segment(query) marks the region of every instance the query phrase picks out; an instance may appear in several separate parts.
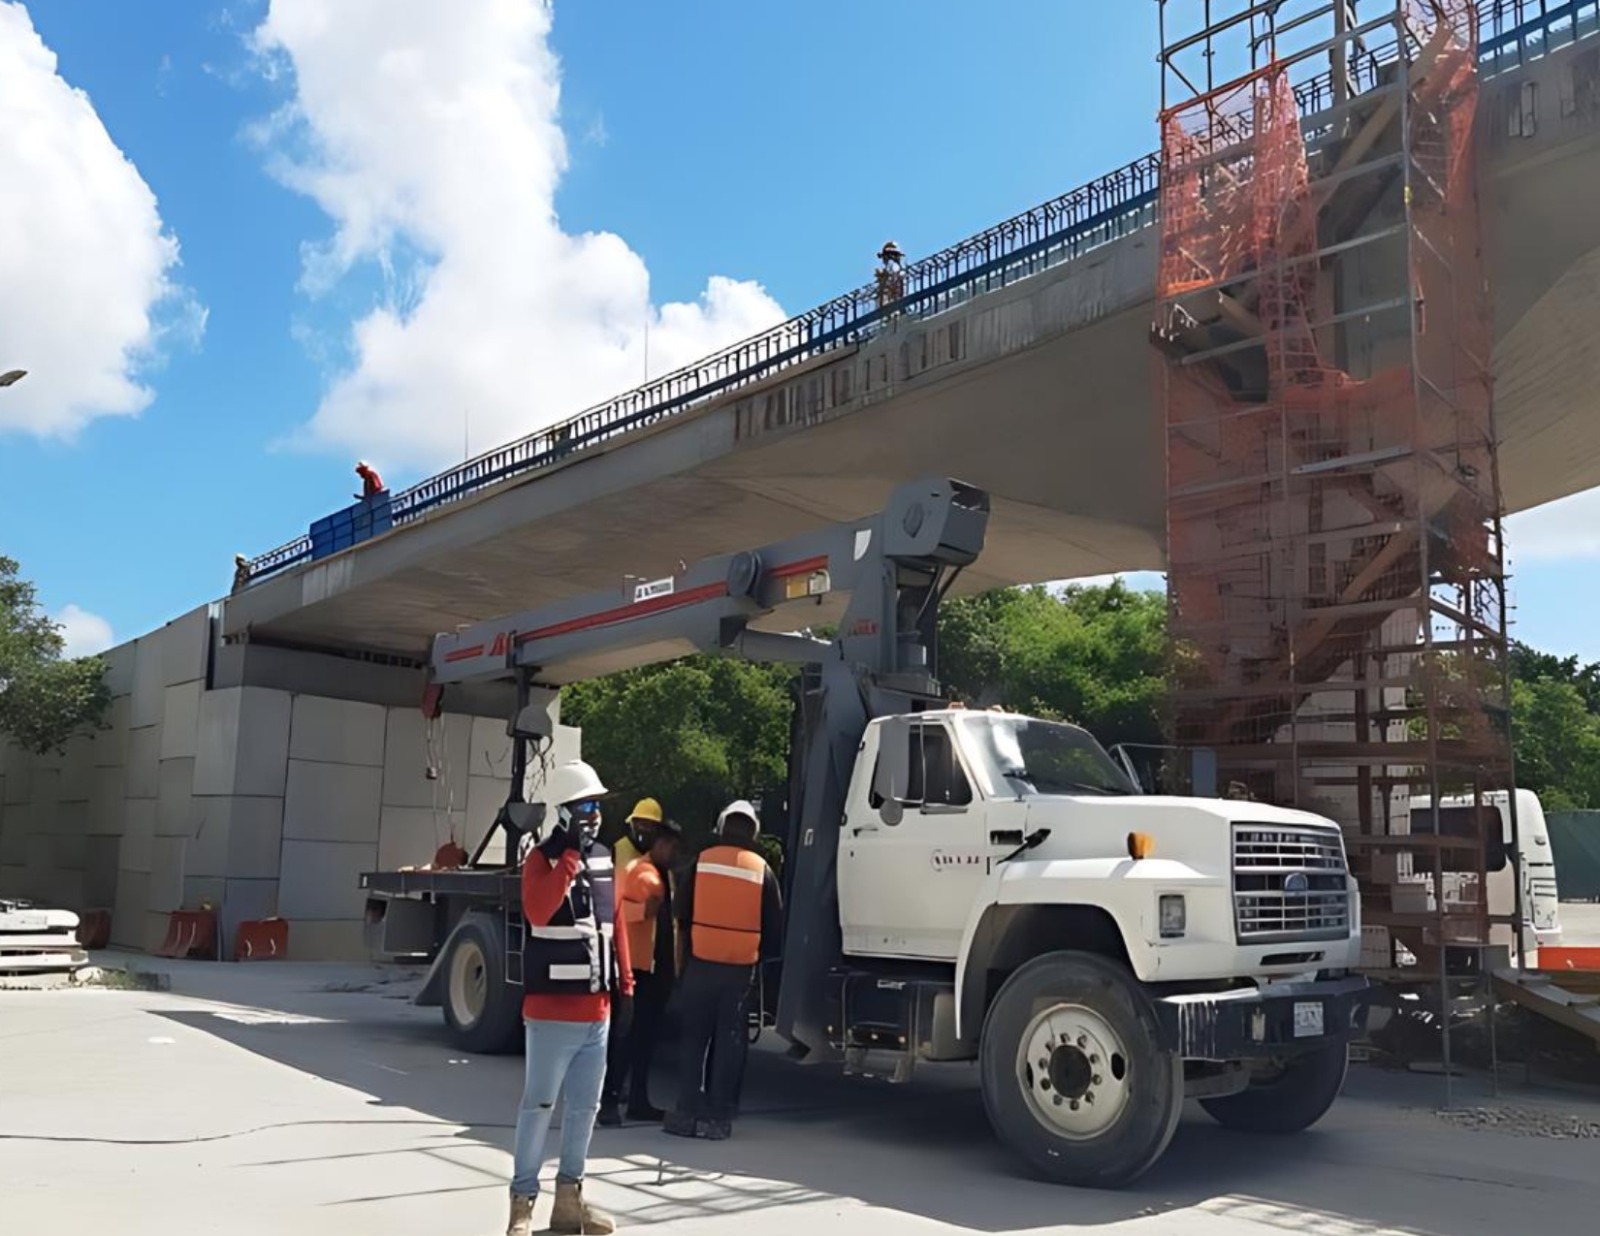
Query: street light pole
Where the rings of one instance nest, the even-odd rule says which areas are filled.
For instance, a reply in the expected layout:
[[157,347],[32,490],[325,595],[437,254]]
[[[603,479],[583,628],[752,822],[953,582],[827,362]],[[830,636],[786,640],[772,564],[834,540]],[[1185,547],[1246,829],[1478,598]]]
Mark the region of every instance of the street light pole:
[[19,381],[26,376],[27,371],[19,369],[14,369],[0,374],[0,387],[8,387]]

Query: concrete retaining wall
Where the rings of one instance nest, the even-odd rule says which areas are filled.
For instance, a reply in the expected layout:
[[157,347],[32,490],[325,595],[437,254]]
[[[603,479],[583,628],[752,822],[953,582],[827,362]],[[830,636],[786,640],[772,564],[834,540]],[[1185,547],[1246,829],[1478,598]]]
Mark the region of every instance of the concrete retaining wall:
[[[374,700],[420,700],[420,675],[417,670],[355,663],[347,676],[326,657],[309,658],[289,675],[283,650],[264,650],[256,671],[238,648],[217,648],[212,610],[207,606],[106,654],[112,702],[104,729],[43,757],[0,746],[0,892],[69,908],[112,910],[114,944],[148,951],[162,940],[170,911],[209,903],[220,910],[226,951],[239,922],[278,914],[290,920],[290,956],[305,959],[360,959],[364,900],[355,880],[361,871],[426,863],[448,838],[471,847],[505,798],[511,744],[501,720],[450,714],[430,726],[415,705]],[[359,700],[256,684],[256,680],[354,691]],[[554,757],[576,756],[577,732],[561,730]]]

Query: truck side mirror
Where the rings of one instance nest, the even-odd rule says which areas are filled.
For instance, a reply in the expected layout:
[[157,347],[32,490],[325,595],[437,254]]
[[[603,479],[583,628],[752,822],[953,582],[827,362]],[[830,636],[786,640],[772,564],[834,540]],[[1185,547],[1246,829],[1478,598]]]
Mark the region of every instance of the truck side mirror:
[[530,703],[518,712],[508,726],[508,734],[514,738],[525,740],[548,738],[552,736],[553,728],[548,705],[544,703]]
[[502,808],[502,815],[506,823],[519,834],[538,836],[542,829],[546,812],[545,803],[506,802]]
[[903,805],[910,786],[910,764],[911,726],[907,717],[887,718],[880,726],[878,756],[874,772],[873,791],[880,815],[886,824],[898,824],[903,817]]

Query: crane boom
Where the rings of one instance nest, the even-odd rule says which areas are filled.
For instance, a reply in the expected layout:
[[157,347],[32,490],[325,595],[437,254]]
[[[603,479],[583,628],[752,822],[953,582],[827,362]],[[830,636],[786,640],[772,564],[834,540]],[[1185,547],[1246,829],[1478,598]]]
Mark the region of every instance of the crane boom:
[[[830,978],[841,958],[836,878],[838,833],[856,752],[871,718],[914,711],[939,699],[932,662],[938,604],[961,569],[975,560],[983,548],[990,503],[986,491],[941,477],[902,485],[879,514],[750,550],[707,558],[675,574],[478,623],[435,638],[429,670],[434,687],[507,679],[516,683],[511,798],[496,822],[515,834],[537,817],[519,808],[530,731],[518,723],[535,684],[556,685],[700,651],[811,665],[803,683],[792,750],[785,870],[788,905],[776,1029],[807,1050],[827,1041]],[[833,640],[753,628],[755,621],[792,615],[797,629],[829,598],[846,602]],[[509,836],[506,854],[518,852]]]
[[[613,670],[672,659],[693,652],[733,652],[759,660],[821,660],[827,646],[811,640],[762,639],[750,624],[783,611],[792,611],[796,628],[808,622],[804,607],[869,591],[865,606],[854,602],[850,610],[871,609],[842,632],[848,657],[880,669],[894,665],[898,623],[881,611],[902,580],[914,587],[916,578],[965,566],[981,550],[988,507],[987,493],[952,480],[929,480],[901,486],[881,513],[757,548],[706,558],[679,572],[473,624],[435,637],[430,664],[431,681],[444,686],[530,675],[549,685],[577,681]],[[881,576],[886,563],[894,566],[894,580]]]

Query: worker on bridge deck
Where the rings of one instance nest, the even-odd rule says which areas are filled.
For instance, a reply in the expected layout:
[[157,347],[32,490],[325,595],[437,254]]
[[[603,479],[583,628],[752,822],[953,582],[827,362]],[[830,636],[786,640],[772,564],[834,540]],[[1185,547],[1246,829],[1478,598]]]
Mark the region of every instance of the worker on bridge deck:
[[[688,938],[689,957],[683,981],[678,1093],[675,1108],[664,1123],[666,1133],[719,1140],[730,1137],[736,1096],[748,1049],[748,1003],[759,961],[775,955],[781,941],[782,919],[781,895],[775,876],[754,846],[761,830],[756,810],[747,800],[737,800],[724,809],[717,820],[717,842],[704,851],[678,892],[678,919]],[[706,1057],[713,1044],[711,1066],[707,1077]]]
[[356,495],[361,501],[368,501],[384,492],[385,486],[380,474],[366,460],[358,461],[355,470],[356,474],[361,477],[363,484],[362,494]]
[[[618,884],[633,971],[634,989],[629,1016],[622,1022],[614,1020],[598,1123],[613,1128],[626,1120],[659,1123],[666,1113],[650,1104],[648,1089],[655,1049],[676,978],[676,923],[673,914],[672,869],[677,860],[683,829],[674,821],[663,818],[648,830],[648,851],[621,871]],[[620,1103],[625,1088],[628,1096],[625,1114]]]
[[562,1233],[611,1233],[616,1227],[609,1216],[586,1203],[582,1193],[587,1155],[603,1087],[612,999],[631,996],[633,977],[628,935],[616,891],[611,858],[597,841],[601,821],[600,798],[608,792],[593,768],[579,759],[556,767],[547,784],[559,816],[556,826],[525,854],[520,884],[525,932],[522,960],[526,1051],[525,1080],[514,1137],[509,1236],[530,1236],[545,1142],[557,1097],[565,1098],[555,1199],[549,1230]]

